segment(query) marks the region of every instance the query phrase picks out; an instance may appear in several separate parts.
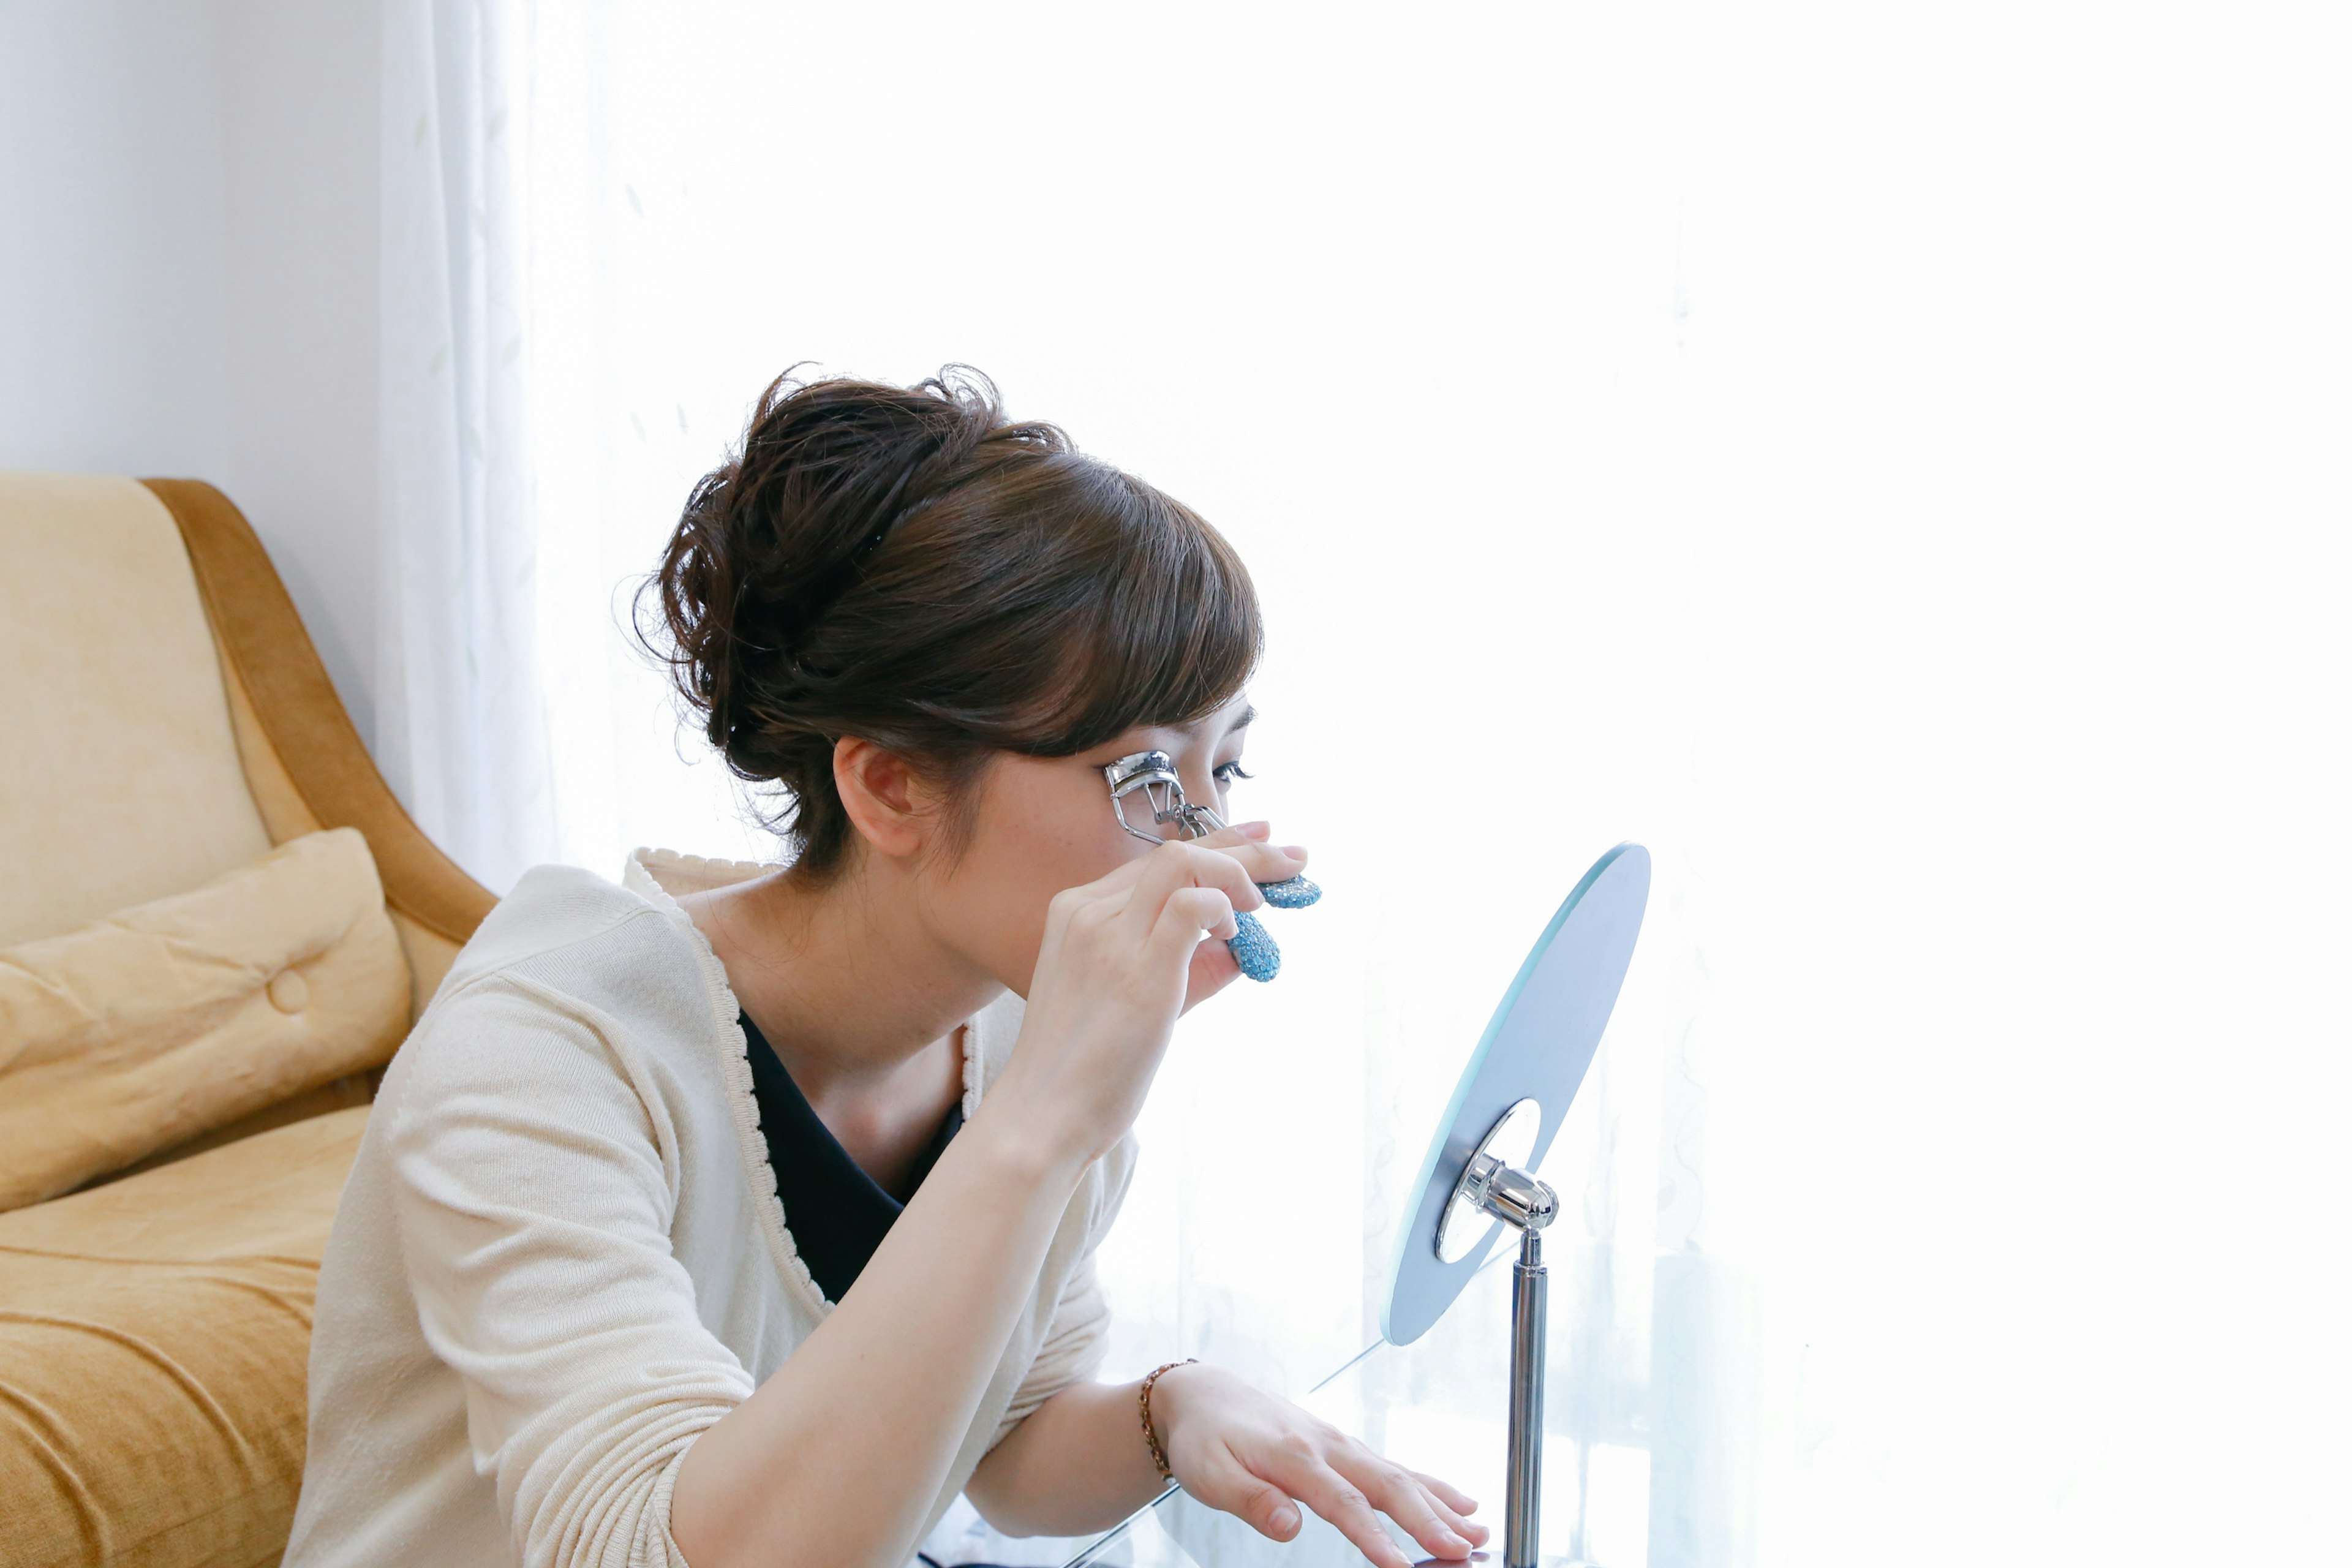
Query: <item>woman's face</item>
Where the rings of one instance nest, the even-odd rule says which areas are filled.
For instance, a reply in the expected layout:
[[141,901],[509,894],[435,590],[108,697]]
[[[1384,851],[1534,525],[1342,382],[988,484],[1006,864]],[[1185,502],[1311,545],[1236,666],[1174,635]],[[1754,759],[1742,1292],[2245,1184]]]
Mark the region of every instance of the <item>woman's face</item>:
[[[1156,749],[1170,755],[1190,803],[1207,805],[1230,823],[1229,790],[1237,777],[1251,710],[1244,696],[1189,726],[1136,728],[1088,752],[1058,759],[1001,753],[974,780],[971,837],[964,853],[931,879],[925,903],[940,934],[1011,989],[1026,996],[1052,897],[1066,889],[1092,882],[1150,848],[1123,830],[1114,816],[1104,767],[1130,753]],[[1128,820],[1149,832],[1150,811],[1139,793],[1128,800]]]

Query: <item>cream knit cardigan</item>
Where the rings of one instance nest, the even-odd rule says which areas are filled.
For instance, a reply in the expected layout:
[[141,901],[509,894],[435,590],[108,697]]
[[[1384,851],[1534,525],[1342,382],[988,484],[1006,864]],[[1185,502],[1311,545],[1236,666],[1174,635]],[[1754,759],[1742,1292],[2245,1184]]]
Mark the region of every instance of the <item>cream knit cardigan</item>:
[[[579,869],[544,866],[527,874],[470,942],[386,1076],[338,1211],[320,1274],[310,1364],[309,1450],[287,1568],[403,1564],[684,1564],[667,1529],[670,1489],[688,1447],[780,1366],[831,1310],[794,1249],[759,1127],[737,1005],[720,963],[673,897],[770,869],[639,850],[618,887]],[[996,1441],[1047,1398],[1089,1374],[1101,1356],[1106,1314],[1091,1261],[1132,1171],[1133,1143],[1125,1140],[1087,1172],[1058,1226],[1038,1279],[929,1515],[934,1524]],[[966,1028],[964,1110],[969,1116],[1016,1040],[1022,1005],[1008,994]]]

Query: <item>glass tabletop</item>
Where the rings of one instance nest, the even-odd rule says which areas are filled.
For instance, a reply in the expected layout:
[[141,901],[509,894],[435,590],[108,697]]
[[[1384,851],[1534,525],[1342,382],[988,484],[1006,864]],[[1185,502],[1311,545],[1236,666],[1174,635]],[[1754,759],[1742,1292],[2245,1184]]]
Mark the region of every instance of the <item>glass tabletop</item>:
[[[1547,1247],[1550,1284],[1540,1550],[1546,1568],[1643,1568],[1652,1556],[1675,1557],[1680,1543],[1727,1538],[1727,1479],[1704,1442],[1694,1445],[1677,1411],[1707,1360],[1648,1298],[1647,1280],[1673,1270],[1673,1260],[1618,1258],[1602,1244],[1570,1242]],[[1500,1247],[1436,1326],[1409,1347],[1375,1342],[1316,1380],[1297,1403],[1401,1465],[1446,1479],[1479,1500],[1477,1519],[1494,1532],[1481,1559],[1499,1564],[1506,1457],[1510,1250]],[[1337,1531],[1307,1510],[1300,1535],[1288,1544],[1271,1542],[1245,1524],[1173,1489],[1114,1528],[1088,1538],[1014,1540],[991,1532],[964,1504],[924,1548],[932,1568],[1360,1568],[1364,1559]],[[1421,1552],[1399,1532],[1399,1544],[1414,1559]]]
[[[1377,1340],[1317,1381],[1298,1404],[1407,1467],[1443,1477],[1480,1500],[1479,1520],[1495,1531],[1498,1549],[1503,1486],[1507,1358],[1480,1353],[1504,1348],[1500,1335],[1448,1331],[1462,1315],[1508,1314],[1508,1249],[1498,1249],[1444,1321],[1414,1345],[1400,1347]],[[1288,1543],[1272,1542],[1241,1521],[1172,1488],[1108,1531],[1079,1542],[1062,1568],[1362,1568],[1362,1554],[1330,1524],[1304,1509],[1300,1533]],[[1391,1529],[1410,1557],[1422,1556],[1413,1542]],[[1499,1551],[1475,1554],[1474,1562],[1499,1561]]]

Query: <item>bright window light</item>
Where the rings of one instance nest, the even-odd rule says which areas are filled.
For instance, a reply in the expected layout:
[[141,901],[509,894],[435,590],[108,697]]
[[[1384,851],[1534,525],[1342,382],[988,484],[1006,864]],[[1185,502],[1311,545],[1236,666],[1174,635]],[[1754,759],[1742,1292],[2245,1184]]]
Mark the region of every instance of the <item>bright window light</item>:
[[[899,382],[963,361],[996,378],[1011,405],[1197,507],[1255,571],[1272,635],[1240,805],[1314,850],[1324,905],[1277,920],[1287,968],[1188,1019],[1142,1125],[1145,1167],[1104,1264],[1120,1311],[1112,1373],[1201,1353],[1300,1393],[1370,1340],[1398,1207],[1452,1079],[1530,938],[1599,851],[1634,837],[1658,857],[1652,919],[1595,1078],[1546,1174],[1570,1200],[1554,1236],[1553,1456],[1591,1561],[1768,1564],[2305,1561],[2338,1552],[2347,1396],[2347,289],[2352,266],[2343,17],[2315,7],[1863,6],[808,8],[697,3],[541,8],[531,46],[531,354],[543,626],[566,856],[608,871],[639,841],[710,854],[772,853],[617,626],[695,478],[718,463],[762,384],[794,362]],[[1499,1429],[1501,1318],[1475,1299],[1432,1363],[1487,1384],[1367,1381],[1350,1408],[1429,1466]],[[1328,1208],[1272,1196],[1271,1170],[1324,1173]]]

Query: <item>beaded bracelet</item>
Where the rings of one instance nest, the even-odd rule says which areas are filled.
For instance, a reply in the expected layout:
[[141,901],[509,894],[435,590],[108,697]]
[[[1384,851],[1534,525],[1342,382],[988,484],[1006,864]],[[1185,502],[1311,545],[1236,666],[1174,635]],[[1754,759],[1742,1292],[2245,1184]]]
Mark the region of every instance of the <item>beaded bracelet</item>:
[[1162,1375],[1179,1366],[1196,1363],[1198,1358],[1186,1358],[1160,1365],[1143,1379],[1139,1393],[1139,1409],[1143,1435],[1150,1457],[1163,1479],[1173,1479],[1163,1445],[1155,1428],[1151,1415],[1150,1397],[1154,1385]]

